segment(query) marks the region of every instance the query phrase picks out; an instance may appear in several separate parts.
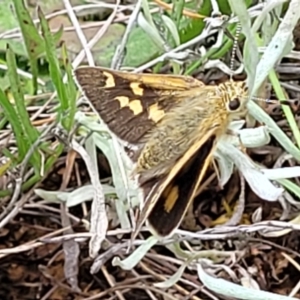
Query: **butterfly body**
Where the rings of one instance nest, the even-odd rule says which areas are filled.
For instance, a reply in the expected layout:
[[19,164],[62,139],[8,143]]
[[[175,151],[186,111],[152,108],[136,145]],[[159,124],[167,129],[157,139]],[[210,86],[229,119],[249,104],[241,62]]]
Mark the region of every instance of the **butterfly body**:
[[75,76],[79,85],[96,110],[112,132],[121,140],[141,148],[136,157],[136,167],[133,173],[138,176],[140,186],[143,190],[145,203],[138,222],[137,230],[147,218],[156,235],[164,236],[171,234],[179,225],[195,195],[209,165],[219,137],[225,133],[230,122],[244,114],[246,110],[247,90],[244,82],[238,82],[228,81],[217,86],[207,85],[191,77],[185,76],[145,74],[135,74],[94,67],[80,67],[75,72]]

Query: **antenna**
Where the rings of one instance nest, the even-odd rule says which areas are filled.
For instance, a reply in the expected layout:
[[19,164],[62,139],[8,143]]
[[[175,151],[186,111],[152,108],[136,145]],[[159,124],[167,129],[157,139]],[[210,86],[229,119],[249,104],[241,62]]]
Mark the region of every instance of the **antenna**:
[[[232,53],[230,61],[230,67],[231,71],[233,71],[234,63],[235,58],[238,45],[238,41],[242,28],[240,23],[239,22],[237,23],[236,32],[234,37],[233,44]],[[233,75],[231,72],[230,78],[232,81],[232,75]]]
[[[232,80],[235,57],[237,52],[238,45],[238,41],[240,34],[242,30],[242,27],[240,22],[237,23],[236,32],[233,41],[232,53],[230,61],[230,69],[232,72],[230,76],[230,80]],[[291,107],[294,103],[294,105],[296,104],[298,100],[296,99],[292,100],[294,99],[275,100],[262,98],[254,96],[252,96],[251,99],[252,100],[269,104],[276,104],[280,103],[282,105],[286,105]]]
[[297,103],[298,100],[296,99],[288,99],[280,100],[276,100],[261,98],[254,96],[253,97],[252,95],[251,100],[263,102],[269,104],[277,104],[279,103],[283,105],[287,105],[290,106]]

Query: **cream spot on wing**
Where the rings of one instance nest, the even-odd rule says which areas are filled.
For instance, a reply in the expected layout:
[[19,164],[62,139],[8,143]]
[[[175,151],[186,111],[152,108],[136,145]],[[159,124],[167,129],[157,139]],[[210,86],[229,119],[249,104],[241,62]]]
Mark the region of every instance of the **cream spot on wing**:
[[131,110],[132,112],[133,110],[134,115],[141,114],[139,113],[143,112],[143,108],[140,100],[131,100],[128,106]]
[[139,86],[140,84],[141,83],[133,82],[131,84],[130,82],[130,87],[133,93],[136,95],[142,96],[144,91],[144,89]]
[[129,102],[130,102],[128,97],[124,96],[118,96],[114,98],[116,99],[115,100],[119,101],[120,107],[122,108],[128,106]]
[[113,75],[107,72],[103,71],[103,75],[108,79],[106,79],[106,83],[105,87],[115,87],[115,81]]
[[149,115],[149,119],[153,120],[156,123],[160,121],[164,116],[165,114],[164,110],[163,110],[159,108],[157,103],[149,107],[148,111]]

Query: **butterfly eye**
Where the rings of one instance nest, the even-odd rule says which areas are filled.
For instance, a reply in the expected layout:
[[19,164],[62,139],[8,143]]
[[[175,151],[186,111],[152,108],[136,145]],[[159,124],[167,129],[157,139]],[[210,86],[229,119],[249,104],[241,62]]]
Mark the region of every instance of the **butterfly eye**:
[[229,105],[229,109],[232,111],[237,110],[240,106],[240,102],[239,98],[235,98],[231,100],[230,99]]

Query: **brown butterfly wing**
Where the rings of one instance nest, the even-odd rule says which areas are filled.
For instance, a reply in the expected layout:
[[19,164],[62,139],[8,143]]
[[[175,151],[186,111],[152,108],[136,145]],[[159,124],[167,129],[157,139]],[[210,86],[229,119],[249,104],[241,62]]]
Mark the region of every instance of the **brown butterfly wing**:
[[143,183],[142,186],[145,196],[145,203],[142,211],[139,217],[135,231],[132,236],[132,240],[140,230],[143,223],[148,219],[150,225],[154,231],[158,236],[167,236],[173,232],[180,224],[187,210],[193,199],[210,163],[213,151],[216,145],[216,131],[214,127],[204,135],[202,139],[192,146],[176,163],[169,173],[159,178]]
[[174,177],[172,180],[161,194],[148,217],[149,224],[158,236],[168,236],[176,229],[177,229],[185,215],[202,181],[208,167],[210,163],[212,150],[215,144],[215,136],[211,136],[197,151]]
[[108,126],[110,130],[123,140],[133,144],[139,144],[141,138],[159,122],[172,107],[174,107],[182,98],[183,91],[188,91],[193,88],[203,87],[203,83],[191,77],[148,74],[135,74],[115,71],[108,69],[97,67],[80,67],[74,71],[75,77],[85,95],[93,105],[96,110],[102,119]]

